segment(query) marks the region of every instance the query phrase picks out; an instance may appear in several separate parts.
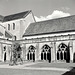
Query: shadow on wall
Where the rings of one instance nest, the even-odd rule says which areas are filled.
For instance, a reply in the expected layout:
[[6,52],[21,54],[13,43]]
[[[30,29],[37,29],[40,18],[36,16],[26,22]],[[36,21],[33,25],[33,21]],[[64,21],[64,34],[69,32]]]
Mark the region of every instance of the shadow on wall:
[[71,70],[66,72],[67,73],[61,74],[64,75],[75,75],[75,68],[74,66]]

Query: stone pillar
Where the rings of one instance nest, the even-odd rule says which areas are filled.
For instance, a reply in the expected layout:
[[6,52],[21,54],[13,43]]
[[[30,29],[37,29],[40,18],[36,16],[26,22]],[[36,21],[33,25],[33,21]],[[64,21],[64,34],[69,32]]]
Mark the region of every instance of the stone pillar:
[[54,56],[54,61],[56,62],[57,57],[56,52],[56,42],[53,42],[53,46]]
[[9,61],[10,60],[9,53],[9,49],[7,43],[6,46],[6,60]]
[[47,60],[47,50],[46,52],[46,62]]
[[7,47],[8,59],[10,62],[11,52],[11,45],[7,45]]
[[37,43],[36,46],[35,56],[35,60],[39,60],[39,43]]
[[73,41],[71,39],[69,43],[70,51],[70,59],[73,63]]
[[2,56],[2,60],[4,63],[4,45],[2,43],[2,48],[3,52]]
[[22,58],[24,62],[26,59],[26,49],[25,44],[22,44]]
[[55,60],[55,47],[56,47],[54,42],[52,42],[50,43],[51,49],[51,62],[54,62]]
[[13,59],[13,55],[14,45],[12,42],[11,49],[11,60],[10,61],[14,60]]
[[54,58],[53,54],[54,50],[53,46],[53,42],[50,43],[51,49],[51,63],[53,60],[53,56]]
[[2,54],[1,43],[0,44],[0,62],[2,59]]
[[1,42],[1,62],[3,59],[3,47]]
[[27,62],[28,58],[27,60],[27,55],[29,50],[28,49],[27,44],[25,44],[25,59]]
[[25,59],[23,60],[27,60],[27,56],[26,49],[26,44],[24,44],[24,53],[22,54],[24,54],[23,58]]

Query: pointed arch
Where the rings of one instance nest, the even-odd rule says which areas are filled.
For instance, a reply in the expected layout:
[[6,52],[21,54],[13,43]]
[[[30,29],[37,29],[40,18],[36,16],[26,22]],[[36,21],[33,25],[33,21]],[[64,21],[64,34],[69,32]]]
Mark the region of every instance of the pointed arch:
[[70,51],[69,53],[70,48],[69,50],[69,45],[67,46],[66,44],[62,43],[60,45],[59,43],[57,54],[57,60],[66,60],[66,62],[69,62],[70,60]]
[[60,46],[62,48],[66,48],[68,46],[66,44],[62,43],[61,44],[60,43],[58,47],[60,50]]
[[46,44],[42,46],[42,49],[50,49],[50,46]]
[[51,59],[51,47],[48,45],[46,44],[42,46],[41,56],[41,60],[49,60],[50,63]]
[[35,61],[35,50],[36,48],[32,45],[30,45],[28,49],[27,59],[30,60]]
[[28,49],[29,50],[35,50],[36,48],[32,45],[30,45]]

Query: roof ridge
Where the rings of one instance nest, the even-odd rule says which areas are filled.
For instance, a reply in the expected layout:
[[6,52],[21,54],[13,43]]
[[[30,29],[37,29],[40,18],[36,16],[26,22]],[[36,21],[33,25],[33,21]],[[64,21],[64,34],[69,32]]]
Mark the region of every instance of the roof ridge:
[[35,22],[35,23],[39,23],[46,22],[51,20],[55,20],[62,19],[75,16],[75,15],[72,15],[68,16],[62,17],[51,19],[50,19],[42,21]]
[[8,15],[4,17],[3,22],[14,20],[26,17],[31,11],[32,10],[27,10],[29,11],[26,11],[14,14]]
[[[4,16],[4,18],[8,16],[9,16],[20,14],[28,11],[24,11],[17,13],[15,14],[15,13]],[[31,12],[31,10],[27,10],[30,12]]]
[[48,33],[49,32],[50,33],[63,31],[74,30],[75,30],[75,15],[71,15],[73,16],[69,16],[55,19],[43,21],[34,23],[31,23],[27,29],[26,30],[23,36],[27,35],[31,35],[44,33]]

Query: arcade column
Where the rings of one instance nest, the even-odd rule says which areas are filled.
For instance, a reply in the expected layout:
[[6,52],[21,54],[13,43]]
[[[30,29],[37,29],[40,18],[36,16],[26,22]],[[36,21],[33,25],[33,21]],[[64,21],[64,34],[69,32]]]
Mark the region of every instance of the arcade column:
[[22,44],[21,49],[22,47],[22,58],[24,62],[26,59],[26,44]]
[[2,50],[3,52],[2,47],[2,43],[0,43],[0,60],[1,62],[3,57],[3,53]]
[[39,43],[37,43],[36,46],[35,56],[35,60],[39,60]]
[[71,39],[69,43],[70,53],[70,61],[73,62],[73,41]]
[[53,51],[54,55],[53,53],[54,60],[53,58],[54,62],[56,62],[56,57],[57,59],[56,52],[56,42],[53,42]]

